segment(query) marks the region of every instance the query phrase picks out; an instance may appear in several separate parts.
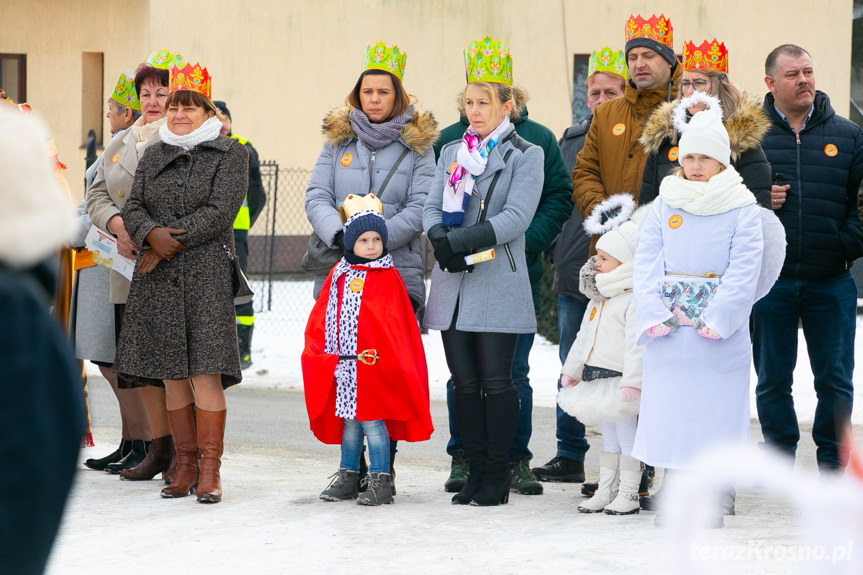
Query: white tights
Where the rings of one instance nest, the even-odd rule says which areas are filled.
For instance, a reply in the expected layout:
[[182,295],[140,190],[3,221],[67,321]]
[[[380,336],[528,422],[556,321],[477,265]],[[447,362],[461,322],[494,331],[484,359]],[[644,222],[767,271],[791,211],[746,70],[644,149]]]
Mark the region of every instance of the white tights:
[[612,422],[602,421],[601,426],[603,445],[603,451],[606,453],[617,454],[625,456],[630,456],[634,442],[637,426],[638,416],[637,414],[626,419]]

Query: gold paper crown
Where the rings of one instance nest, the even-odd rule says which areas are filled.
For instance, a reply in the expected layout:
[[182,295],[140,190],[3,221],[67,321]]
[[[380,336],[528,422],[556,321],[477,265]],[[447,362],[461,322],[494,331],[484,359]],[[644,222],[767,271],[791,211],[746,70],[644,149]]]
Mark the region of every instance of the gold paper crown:
[[589,59],[588,70],[588,78],[596,72],[614,73],[628,80],[628,69],[624,52],[621,50],[616,51],[609,47],[605,47],[600,50],[592,52]]
[[170,92],[185,90],[197,92],[208,98],[211,98],[211,78],[206,69],[197,62],[194,66],[187,64],[183,67],[172,66],[170,70]]
[[185,63],[181,55],[177,53],[173,53],[167,50],[162,50],[151,53],[146,62],[147,65],[154,68],[170,70],[172,66],[182,67]]
[[133,110],[140,111],[140,105],[135,86],[135,79],[133,74],[128,70],[120,74],[117,84],[110,98],[122,106],[132,108]]
[[402,81],[403,79],[406,61],[406,53],[401,51],[398,46],[394,45],[389,48],[383,41],[367,46],[364,57],[362,71],[364,72],[371,69],[387,71],[392,74]]
[[626,24],[626,42],[635,38],[648,38],[656,41],[673,49],[673,44],[672,40],[673,32],[672,26],[670,20],[662,15],[658,17],[654,15],[648,20],[643,19],[640,15],[636,16],[631,15]]
[[723,42],[719,44],[715,38],[711,42],[705,40],[701,45],[697,46],[691,41],[684,43],[683,48],[683,54],[684,70],[711,70],[728,74],[728,51]]
[[501,40],[495,41],[489,35],[478,40],[473,40],[464,53],[467,82],[490,82],[512,86],[513,82],[512,69],[512,62],[507,45]]
[[342,205],[339,209],[339,213],[343,224],[354,214],[361,211],[369,210],[373,210],[377,211],[383,215],[383,208],[382,203],[377,196],[371,193],[364,196],[360,196],[355,194],[349,194]]

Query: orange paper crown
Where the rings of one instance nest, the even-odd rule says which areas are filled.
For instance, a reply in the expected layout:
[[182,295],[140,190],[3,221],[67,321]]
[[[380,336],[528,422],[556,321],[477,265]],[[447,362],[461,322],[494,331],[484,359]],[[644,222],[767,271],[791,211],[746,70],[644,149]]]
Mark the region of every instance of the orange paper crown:
[[170,92],[185,90],[197,92],[208,98],[211,98],[211,77],[206,68],[202,67],[198,62],[194,66],[187,64],[183,67],[172,66],[170,70]]
[[631,15],[626,24],[626,42],[635,38],[648,38],[656,41],[673,49],[673,43],[672,39],[673,31],[670,19],[666,18],[661,14],[658,18],[654,15],[648,20],[643,19],[640,15],[636,16]]
[[711,70],[728,74],[728,52],[724,44],[719,42],[714,38],[712,42],[705,40],[701,45],[697,46],[691,41],[684,43],[683,48],[683,54],[684,70]]

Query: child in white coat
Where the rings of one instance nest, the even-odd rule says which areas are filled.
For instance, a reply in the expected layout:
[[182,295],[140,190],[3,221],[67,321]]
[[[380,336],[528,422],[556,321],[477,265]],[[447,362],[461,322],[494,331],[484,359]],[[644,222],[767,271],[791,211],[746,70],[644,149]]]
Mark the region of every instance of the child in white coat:
[[[638,233],[637,219],[626,221],[602,235],[597,244],[597,255],[590,259],[581,269],[580,290],[591,300],[583,319],[578,335],[563,367],[558,402],[562,409],[586,424],[600,423],[603,437],[603,452],[600,456],[600,474],[598,486],[593,496],[579,505],[578,510],[584,513],[603,512],[612,515],[626,515],[640,512],[639,487],[642,473],[640,461],[630,456],[637,426],[642,371],[641,349],[636,343],[635,316],[632,288],[632,271]],[[596,208],[596,219],[611,213],[619,206],[621,211],[611,220],[626,220],[635,207],[630,195],[619,195],[611,198]],[[589,227],[594,218],[589,218],[584,227]]]

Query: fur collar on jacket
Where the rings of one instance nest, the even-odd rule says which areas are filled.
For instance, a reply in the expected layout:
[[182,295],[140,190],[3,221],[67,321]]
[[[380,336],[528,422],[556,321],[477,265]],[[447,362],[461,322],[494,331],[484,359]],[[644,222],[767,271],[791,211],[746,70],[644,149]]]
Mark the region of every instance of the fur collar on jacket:
[[[726,118],[724,123],[729,135],[732,161],[737,160],[742,153],[759,145],[770,128],[770,122],[765,114],[761,105],[757,100],[745,95],[735,112]],[[646,154],[651,154],[659,151],[667,139],[671,139],[677,135],[671,121],[673,111],[677,100],[661,104],[649,117],[645,123],[639,140],[643,147]]]
[[[413,118],[404,127],[401,132],[401,138],[405,144],[418,154],[424,154],[438,140],[440,133],[438,129],[438,124],[432,113],[415,110]],[[346,106],[335,109],[326,115],[323,121],[322,132],[328,145],[336,145],[357,137],[349,121],[350,108]]]
[[598,256],[594,255],[588,259],[582,267],[579,274],[579,291],[586,297],[591,300],[598,301],[605,301],[609,299],[598,291],[596,284],[596,279],[597,271],[595,265]]

